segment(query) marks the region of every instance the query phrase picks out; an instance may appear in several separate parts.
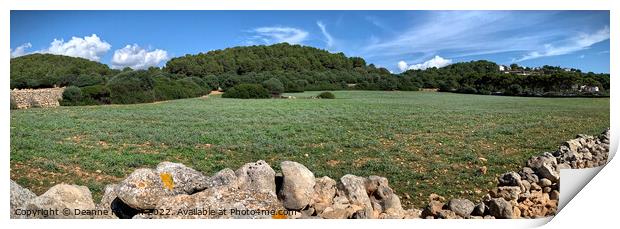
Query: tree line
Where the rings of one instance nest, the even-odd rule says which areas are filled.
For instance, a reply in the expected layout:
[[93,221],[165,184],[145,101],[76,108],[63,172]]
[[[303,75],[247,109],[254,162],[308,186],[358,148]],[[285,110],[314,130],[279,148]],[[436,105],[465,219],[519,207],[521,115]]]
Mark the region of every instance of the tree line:
[[436,88],[444,92],[530,96],[609,96],[609,74],[584,73],[577,69],[563,69],[559,67],[547,66],[533,69],[512,64],[510,72],[502,71],[496,63],[483,60],[457,63],[441,68],[431,68],[423,70],[409,70],[400,74],[392,74],[386,69],[368,63],[361,57],[348,57],[341,53],[333,53],[313,47],[280,43],[281,44],[237,47],[178,57],[169,60],[163,68],[152,67],[146,70],[112,69],[104,64],[80,58],[47,54],[32,54],[11,59],[10,88],[24,88],[71,87],[68,99],[64,103],[68,105],[121,103],[135,103],[200,96],[212,90],[227,90],[241,84],[259,84],[267,89],[275,84],[281,86],[281,92],[292,92],[334,90],[407,90],[414,91],[423,88]]

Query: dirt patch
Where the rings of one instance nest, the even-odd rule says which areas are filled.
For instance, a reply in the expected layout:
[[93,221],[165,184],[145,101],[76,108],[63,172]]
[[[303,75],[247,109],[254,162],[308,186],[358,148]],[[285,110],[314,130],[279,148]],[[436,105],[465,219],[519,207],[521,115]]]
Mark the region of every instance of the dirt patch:
[[47,163],[53,163],[58,168],[57,171],[51,171],[41,168],[34,164],[34,162],[39,162],[45,159],[35,159],[30,163],[12,162],[10,167],[10,176],[12,180],[24,180],[29,183],[23,184],[38,195],[43,194],[48,189],[56,184],[65,183],[71,184],[80,183],[95,183],[106,184],[119,182],[122,178],[117,177],[105,174],[101,171],[87,171],[76,165],[67,165],[50,162]]
[[329,160],[326,162],[329,166],[334,167],[341,163],[341,161],[335,160]]

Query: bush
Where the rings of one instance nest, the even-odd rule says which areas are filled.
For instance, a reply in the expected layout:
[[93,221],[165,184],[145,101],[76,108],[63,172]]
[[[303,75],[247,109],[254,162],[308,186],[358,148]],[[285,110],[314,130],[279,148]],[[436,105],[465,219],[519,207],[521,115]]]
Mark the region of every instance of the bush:
[[320,93],[317,97],[317,98],[324,99],[335,99],[335,95],[333,93],[329,92],[324,92]]
[[80,105],[83,99],[83,95],[81,89],[78,87],[74,86],[70,86],[66,88],[63,92],[61,105]]
[[508,90],[505,91],[506,96],[507,95],[521,95],[523,92],[523,90],[521,86],[517,84],[513,84],[508,87]]
[[94,74],[80,75],[76,75],[66,76],[61,79],[59,83],[60,86],[72,86],[83,87],[93,85],[104,84],[105,80],[104,76],[97,75],[93,73]]
[[141,70],[137,71],[125,71],[111,78],[107,84],[107,88],[109,88],[111,101],[113,103],[120,104],[146,103],[155,101],[155,92],[154,94],[155,81],[151,75],[146,71]]
[[272,78],[268,80],[262,82],[262,84],[271,94],[276,96],[281,94],[284,90],[284,86],[282,82],[276,78]]
[[84,99],[84,103],[89,105],[104,104],[109,104],[111,103],[110,94],[110,90],[104,85],[94,85],[90,86],[82,87],[81,89]]
[[270,92],[261,85],[257,84],[240,84],[225,91],[222,95],[223,98],[234,98],[247,99],[270,98]]
[[465,86],[460,88],[459,88],[457,92],[461,93],[470,94],[475,94],[479,92],[473,87],[468,85]]
[[202,96],[208,92],[208,90],[196,83],[195,77],[190,77],[174,80],[163,76],[161,77],[156,77],[155,82],[155,92],[154,92],[156,100],[167,100],[189,98]]

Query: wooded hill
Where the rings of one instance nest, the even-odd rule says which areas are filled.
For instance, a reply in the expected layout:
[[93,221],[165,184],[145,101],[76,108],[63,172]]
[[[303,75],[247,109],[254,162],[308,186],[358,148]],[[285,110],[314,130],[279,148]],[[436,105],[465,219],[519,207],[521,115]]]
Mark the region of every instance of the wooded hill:
[[[163,68],[150,68],[146,70],[132,70],[127,68],[122,70],[110,69],[107,65],[81,58],[46,54],[33,54],[11,59],[11,88],[41,88],[57,86],[74,86],[78,88],[90,87],[82,98],[90,98],[92,93],[97,94],[97,98],[91,98],[86,102],[79,102],[75,104],[110,103],[132,103],[154,101],[165,99],[198,96],[214,89],[226,90],[238,84],[261,84],[267,81],[281,81],[284,92],[299,92],[307,90],[415,90],[421,88],[437,88],[443,91],[466,93],[533,96],[607,96],[609,89],[609,74],[584,73],[576,69],[566,70],[559,67],[545,66],[535,69],[525,68],[514,64],[511,72],[500,71],[499,66],[495,63],[483,60],[457,63],[441,68],[431,68],[424,70],[409,70],[400,74],[392,74],[386,69],[369,64],[361,57],[348,57],[341,53],[332,53],[318,48],[280,43],[281,44],[236,47],[173,58],[167,62]],[[128,90],[126,95],[120,96],[121,89],[136,88],[140,91]],[[123,96],[137,96],[141,99],[131,99]],[[192,90],[188,94],[183,90]],[[74,87],[73,92],[78,93]]]

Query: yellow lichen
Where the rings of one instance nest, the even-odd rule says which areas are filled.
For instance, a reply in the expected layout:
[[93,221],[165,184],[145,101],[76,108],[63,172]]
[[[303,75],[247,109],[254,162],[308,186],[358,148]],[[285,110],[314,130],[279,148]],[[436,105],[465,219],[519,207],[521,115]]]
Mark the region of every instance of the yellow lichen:
[[165,188],[169,189],[171,192],[174,188],[174,182],[171,174],[169,173],[161,173],[160,176],[162,182]]

